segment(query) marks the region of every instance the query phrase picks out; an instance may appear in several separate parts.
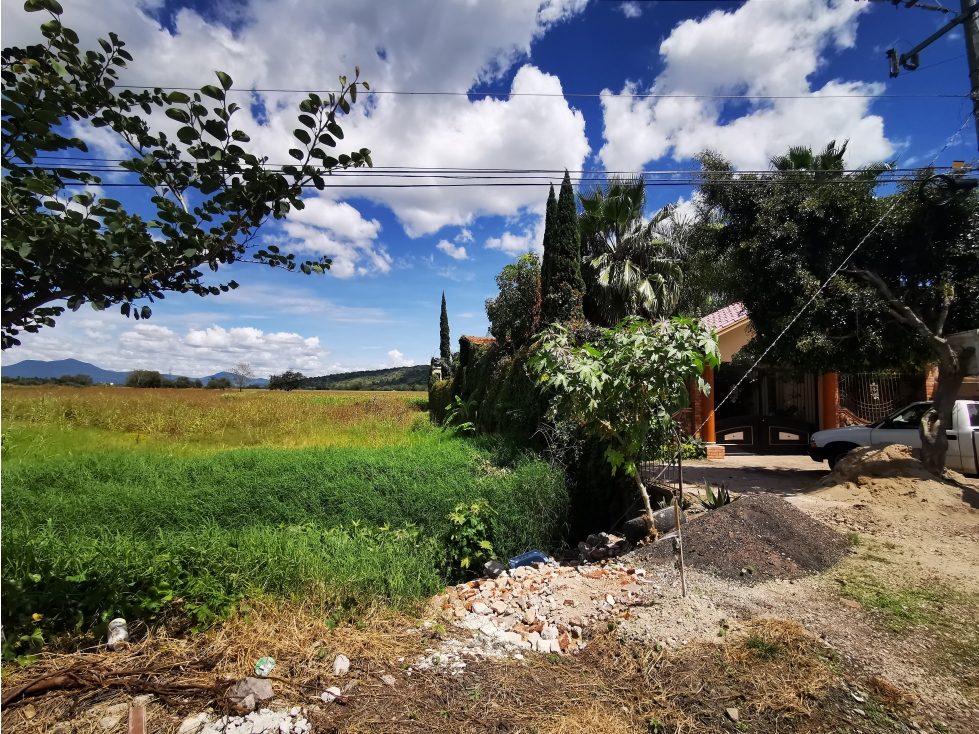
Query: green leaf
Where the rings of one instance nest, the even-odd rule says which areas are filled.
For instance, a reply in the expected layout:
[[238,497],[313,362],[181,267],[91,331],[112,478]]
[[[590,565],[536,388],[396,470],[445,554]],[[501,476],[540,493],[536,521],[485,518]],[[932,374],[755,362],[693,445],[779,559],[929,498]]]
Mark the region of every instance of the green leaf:
[[22,186],[33,193],[48,195],[53,194],[55,189],[53,183],[32,177],[29,177],[22,180]]
[[200,89],[201,93],[218,101],[223,101],[225,97],[224,91],[212,85],[206,85]]
[[63,14],[64,10],[60,3],[56,0],[39,0],[40,4],[47,10],[55,14],[59,15]]
[[294,136],[302,142],[307,145],[311,143],[311,137],[307,131],[300,128],[294,130]]
[[166,109],[165,114],[168,117],[182,123],[190,123],[191,119],[190,115],[183,109],[171,107],[171,108]]
[[189,103],[191,98],[183,92],[179,91],[172,91],[166,97],[169,102],[173,104],[184,104]]
[[233,131],[231,136],[233,140],[244,142],[249,142],[250,138],[247,134],[240,130]]
[[301,150],[297,149],[290,149],[288,154],[297,160],[303,160],[305,154]]
[[301,114],[297,117],[301,123],[308,128],[312,129],[316,127],[316,123],[313,117],[305,114]]
[[233,80],[229,75],[224,72],[220,71],[214,71],[219,80],[224,90],[227,90],[231,88],[233,84]]
[[319,140],[321,143],[330,147],[336,147],[336,142],[334,138],[328,134],[325,133],[319,136]]
[[344,135],[342,129],[339,125],[334,122],[329,122],[327,125],[327,129],[338,139],[343,139]]
[[177,136],[180,141],[188,145],[199,139],[199,133],[194,128],[187,126],[180,128],[177,132]]

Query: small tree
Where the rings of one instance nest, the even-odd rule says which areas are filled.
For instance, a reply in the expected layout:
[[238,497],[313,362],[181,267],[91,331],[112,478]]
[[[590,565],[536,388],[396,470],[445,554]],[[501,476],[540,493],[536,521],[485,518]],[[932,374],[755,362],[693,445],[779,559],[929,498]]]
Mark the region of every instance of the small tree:
[[635,480],[650,518],[653,512],[648,493],[640,474],[640,464],[658,449],[666,435],[674,413],[688,405],[687,380],[695,379],[700,390],[707,395],[709,387],[702,377],[705,366],[716,367],[720,362],[718,345],[712,332],[691,319],[678,318],[653,324],[638,318],[628,318],[614,328],[601,331],[601,337],[593,343],[585,342],[563,326],[555,325],[540,337],[538,350],[529,362],[530,370],[537,375],[539,384],[550,389],[553,395],[549,410],[551,418],[571,421],[608,444],[605,455],[614,473],[620,468]]
[[255,374],[249,363],[241,362],[228,371],[232,375],[231,380],[232,384],[238,388],[240,393],[254,378]]
[[443,379],[447,379],[451,376],[452,366],[452,357],[450,332],[445,295],[443,291],[442,296],[440,320],[440,357],[442,365]]
[[539,326],[541,311],[541,265],[537,254],[529,253],[519,257],[516,262],[508,264],[495,278],[500,292],[497,297],[486,301],[485,308],[490,324],[489,332],[500,345],[508,345],[512,348],[519,348],[533,339]]
[[206,389],[227,390],[231,389],[233,386],[231,380],[225,377],[211,377],[205,386]]
[[553,263],[555,252],[553,241],[556,226],[557,206],[557,200],[552,183],[549,189],[549,194],[546,205],[545,224],[543,239],[543,253],[541,269],[542,294],[552,281]]
[[300,388],[306,378],[302,373],[290,370],[278,375],[271,375],[268,387],[271,390],[281,390],[290,391]]

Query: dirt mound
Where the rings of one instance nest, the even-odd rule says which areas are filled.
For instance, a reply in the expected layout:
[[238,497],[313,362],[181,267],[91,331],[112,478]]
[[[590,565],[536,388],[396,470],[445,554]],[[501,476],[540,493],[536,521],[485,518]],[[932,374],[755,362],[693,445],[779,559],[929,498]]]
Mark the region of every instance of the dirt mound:
[[949,472],[952,481],[937,477],[924,469],[920,461],[913,457],[911,447],[899,445],[877,445],[853,450],[838,463],[834,470],[819,482],[820,489],[810,495],[823,499],[869,505],[876,508],[914,515],[955,512],[968,513],[978,504],[979,494],[962,483],[964,478]]
[[[777,578],[796,578],[831,567],[847,553],[848,543],[844,538],[826,526],[810,517],[776,495],[761,494],[745,496],[729,505],[691,519],[683,530],[685,563],[713,573],[725,578],[740,579],[750,583]],[[636,552],[636,562],[660,563],[674,560],[673,542],[666,538]]]

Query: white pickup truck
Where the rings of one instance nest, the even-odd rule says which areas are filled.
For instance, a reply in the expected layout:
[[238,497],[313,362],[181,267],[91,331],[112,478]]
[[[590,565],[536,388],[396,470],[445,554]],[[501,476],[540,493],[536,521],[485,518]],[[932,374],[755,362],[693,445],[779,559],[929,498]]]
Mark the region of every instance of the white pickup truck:
[[[918,429],[922,417],[931,406],[931,402],[920,402],[909,405],[891,416],[865,426],[852,426],[820,431],[812,434],[809,452],[810,457],[817,462],[828,461],[830,469],[853,448],[878,444],[901,444],[920,449],[921,441]],[[979,401],[957,400],[953,409],[952,428],[947,431],[948,449],[946,460],[946,468],[969,474],[979,474]]]

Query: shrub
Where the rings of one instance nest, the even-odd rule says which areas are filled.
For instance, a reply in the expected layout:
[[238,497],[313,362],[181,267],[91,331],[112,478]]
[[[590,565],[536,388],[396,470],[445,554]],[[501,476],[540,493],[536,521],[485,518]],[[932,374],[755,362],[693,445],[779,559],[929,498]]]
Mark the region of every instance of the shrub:
[[429,388],[429,409],[432,421],[437,424],[441,425],[445,420],[447,410],[453,402],[453,390],[454,386],[452,380],[435,380]]
[[163,379],[162,375],[158,371],[142,370],[134,370],[128,374],[125,383],[127,387],[151,388],[157,388],[162,387]]
[[208,380],[205,386],[206,389],[229,390],[233,388],[232,381],[228,378],[221,377],[219,378],[213,377]]

